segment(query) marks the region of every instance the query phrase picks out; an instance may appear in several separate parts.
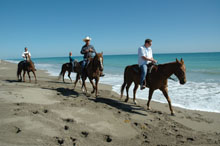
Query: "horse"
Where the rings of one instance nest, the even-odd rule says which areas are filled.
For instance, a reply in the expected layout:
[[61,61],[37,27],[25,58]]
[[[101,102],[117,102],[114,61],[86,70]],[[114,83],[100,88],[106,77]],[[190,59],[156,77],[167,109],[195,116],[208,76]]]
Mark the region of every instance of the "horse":
[[30,72],[32,72],[35,78],[35,84],[37,81],[35,71],[36,71],[35,66],[31,59],[30,60],[30,56],[28,54],[26,57],[27,60],[25,61],[21,61],[18,63],[17,74],[18,81],[22,81],[22,77],[21,74],[23,70],[23,80],[25,83],[25,74],[27,71],[29,78],[29,82],[31,82]]
[[[94,91],[95,93],[96,98],[98,95],[98,84],[101,72],[102,72],[104,68],[103,65],[103,53],[96,53],[95,57],[93,58],[89,58],[89,62],[87,66],[86,65],[84,72],[85,70],[85,75],[82,75],[82,85],[81,89],[83,89],[83,86],[87,94],[87,90],[86,86],[85,81],[87,77],[89,78],[91,85],[92,83],[93,91],[91,92],[93,95]],[[95,84],[94,86],[93,79],[95,79]]]
[[80,78],[81,72],[82,68],[81,70],[81,65],[82,61],[78,62],[75,62],[75,65],[73,71],[72,70],[72,63],[68,62],[70,63],[66,63],[62,65],[60,75],[59,73],[58,81],[61,77],[62,76],[64,84],[65,82],[64,77],[67,70],[68,72],[68,76],[71,82],[72,82],[72,80],[70,76],[71,74],[71,72],[75,72],[80,75],[77,76],[78,81]]
[[[186,83],[186,78],[185,71],[186,71],[184,62],[182,58],[181,59],[181,60],[176,59],[176,60],[177,61],[164,64],[156,65],[153,66],[150,75],[147,75],[147,77],[150,77],[146,79],[148,89],[149,87],[149,92],[147,105],[147,109],[150,110],[150,102],[154,91],[158,89],[163,93],[168,102],[170,111],[171,111],[171,115],[174,115],[174,111],[173,111],[170,98],[168,94],[168,88],[167,81],[168,83],[168,79],[173,73],[178,79],[180,84],[182,84],[182,85]],[[140,84],[140,78],[141,74],[139,66],[136,63],[135,65],[127,66],[124,71],[124,81],[121,87],[121,98],[122,100],[124,88],[126,87],[127,97],[126,96],[125,102],[129,101],[129,96],[128,92],[131,84],[134,82],[135,85],[133,91],[133,101],[135,105],[136,103],[136,92]]]

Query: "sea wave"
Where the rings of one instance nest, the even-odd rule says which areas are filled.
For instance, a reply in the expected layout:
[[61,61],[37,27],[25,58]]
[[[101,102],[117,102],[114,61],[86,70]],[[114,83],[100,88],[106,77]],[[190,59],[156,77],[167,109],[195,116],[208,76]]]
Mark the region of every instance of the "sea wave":
[[[194,110],[206,111],[213,112],[220,112],[220,88],[219,83],[215,83],[199,82],[201,83],[189,81],[184,85],[180,85],[179,82],[178,82],[170,80],[168,82],[168,93],[171,99],[173,105],[176,106],[183,108]],[[123,76],[119,77],[121,78],[113,77],[112,81],[113,80],[114,80],[113,91],[118,92],[116,93],[120,94],[120,89],[123,82]],[[153,95],[152,100],[155,101],[163,103],[167,103],[167,102],[161,91],[157,90],[156,90]],[[142,90],[138,89],[136,95],[137,98],[146,100],[147,103],[149,89]],[[133,91],[134,85],[131,85],[129,92],[129,97],[133,99]],[[117,80],[119,84],[114,84],[116,83]],[[111,79],[107,79],[108,82]]]

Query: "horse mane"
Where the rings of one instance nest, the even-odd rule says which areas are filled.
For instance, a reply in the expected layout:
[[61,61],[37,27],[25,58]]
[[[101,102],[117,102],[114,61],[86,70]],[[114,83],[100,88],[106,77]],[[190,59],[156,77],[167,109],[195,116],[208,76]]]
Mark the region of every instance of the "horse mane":
[[152,72],[162,72],[160,73],[165,72],[164,67],[165,69],[167,65],[169,65],[174,64],[172,65],[176,64],[176,61],[172,62],[162,64],[154,65],[153,70],[152,68]]

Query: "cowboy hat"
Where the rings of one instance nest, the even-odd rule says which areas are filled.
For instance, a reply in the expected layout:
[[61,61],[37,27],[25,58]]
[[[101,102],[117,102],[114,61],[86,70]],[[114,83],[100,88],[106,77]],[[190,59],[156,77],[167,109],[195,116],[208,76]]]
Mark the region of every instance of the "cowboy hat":
[[89,40],[90,42],[91,38],[88,36],[87,36],[82,40],[84,41],[88,41]]

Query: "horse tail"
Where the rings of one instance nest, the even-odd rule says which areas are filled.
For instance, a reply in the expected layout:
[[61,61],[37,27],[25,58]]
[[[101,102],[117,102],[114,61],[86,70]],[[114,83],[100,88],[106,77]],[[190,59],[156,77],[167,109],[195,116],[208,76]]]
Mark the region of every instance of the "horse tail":
[[[17,72],[17,78],[19,81],[19,75],[21,74],[22,68],[22,62],[20,62],[18,63]],[[20,80],[22,80],[21,78]]]
[[61,71],[59,75],[58,80],[60,80],[60,79],[63,74],[64,63],[61,68]]
[[126,73],[127,75],[128,66],[127,66],[124,71],[124,81],[121,87],[121,99],[123,96],[124,89],[127,83],[126,81],[127,81],[126,75],[127,77]]

